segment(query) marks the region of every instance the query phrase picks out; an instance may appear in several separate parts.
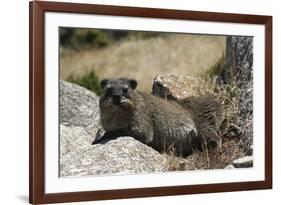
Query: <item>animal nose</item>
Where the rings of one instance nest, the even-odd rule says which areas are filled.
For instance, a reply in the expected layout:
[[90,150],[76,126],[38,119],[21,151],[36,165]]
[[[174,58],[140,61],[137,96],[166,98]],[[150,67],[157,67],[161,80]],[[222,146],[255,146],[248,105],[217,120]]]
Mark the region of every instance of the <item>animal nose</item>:
[[118,105],[119,105],[121,100],[120,95],[114,95],[112,96],[113,102],[113,104]]

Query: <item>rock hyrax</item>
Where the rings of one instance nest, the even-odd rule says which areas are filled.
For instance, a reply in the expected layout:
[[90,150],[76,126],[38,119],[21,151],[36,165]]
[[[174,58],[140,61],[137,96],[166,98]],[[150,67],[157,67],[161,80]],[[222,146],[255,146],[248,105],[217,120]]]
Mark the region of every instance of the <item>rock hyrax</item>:
[[222,145],[223,127],[224,123],[223,108],[221,104],[213,97],[209,96],[202,96],[198,97],[189,97],[185,99],[179,101],[180,104],[190,112],[195,123],[199,135],[205,140],[207,147],[213,147],[218,145],[220,149]]
[[196,127],[190,112],[182,106],[176,102],[162,99],[158,97],[142,92],[136,90],[137,82],[132,79],[121,78],[119,79],[103,79],[100,84],[104,91],[100,99],[101,122],[105,133],[98,132],[97,136],[93,144],[95,144],[107,139],[122,136],[130,136],[150,146],[160,152],[172,150],[178,155],[186,156],[192,153],[195,149],[200,148],[203,142],[202,138],[197,133]]

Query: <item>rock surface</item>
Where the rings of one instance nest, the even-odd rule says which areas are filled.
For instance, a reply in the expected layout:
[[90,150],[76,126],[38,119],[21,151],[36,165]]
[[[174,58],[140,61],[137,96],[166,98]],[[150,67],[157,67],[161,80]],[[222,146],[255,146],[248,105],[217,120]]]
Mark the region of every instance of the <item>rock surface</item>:
[[236,168],[246,168],[253,167],[253,157],[251,156],[245,156],[247,157],[240,158],[233,161],[233,166]]
[[222,75],[222,79],[225,83],[229,83],[236,82],[241,91],[240,93],[239,108],[239,115],[240,117],[238,126],[241,127],[244,132],[243,138],[243,142],[244,150],[247,155],[252,155],[253,149],[252,150],[253,138],[253,37],[239,37],[227,36],[226,64],[223,70]]
[[253,167],[253,157],[251,156],[244,156],[246,157],[239,158],[233,161],[232,164],[229,165],[225,167],[225,169],[229,169],[242,168],[249,168]]
[[225,169],[235,169],[235,168],[232,164],[227,166],[226,165]]
[[162,172],[167,170],[166,160],[158,152],[151,148],[130,137],[121,137],[117,139],[109,141],[104,144],[91,145],[92,141],[95,139],[96,133],[100,125],[98,98],[95,94],[88,90],[79,86],[67,82],[61,81],[60,84],[60,177],[75,176],[85,176],[103,174],[120,174],[139,173]]
[[170,74],[166,74],[168,75],[162,75],[158,76],[154,79],[152,91],[152,94],[158,96],[162,98],[174,100],[180,100],[184,99],[188,97],[194,96],[197,94],[196,91],[196,85],[200,84],[201,80],[200,78],[196,78],[188,76],[177,76]]
[[75,126],[66,126],[62,124],[60,126],[60,155],[62,156],[66,154],[71,151],[83,146],[90,145],[95,138],[95,131],[90,132],[88,131],[83,127]]
[[69,126],[93,127],[95,127],[99,122],[99,113],[98,98],[96,94],[84,88],[74,84],[61,80],[60,83],[60,124],[63,124]]
[[111,140],[104,144],[90,145],[79,146],[75,149],[67,154],[62,156],[60,166],[61,172],[61,176],[85,176],[105,174],[128,174],[147,173],[151,173],[167,171],[166,160],[158,152],[134,139],[130,137],[120,137],[115,140]]

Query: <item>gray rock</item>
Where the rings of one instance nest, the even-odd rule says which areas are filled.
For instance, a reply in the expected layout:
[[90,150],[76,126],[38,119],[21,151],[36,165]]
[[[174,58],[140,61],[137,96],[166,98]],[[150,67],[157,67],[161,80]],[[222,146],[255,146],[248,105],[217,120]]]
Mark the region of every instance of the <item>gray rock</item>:
[[226,42],[227,46],[226,53],[226,58],[227,58],[225,67],[222,73],[222,78],[225,83],[230,83],[234,81],[239,81],[239,85],[245,85],[250,81],[252,80],[253,74],[253,68],[252,70],[253,62],[253,37],[232,36],[228,36]]
[[223,70],[222,74],[222,78],[225,83],[229,83],[236,82],[241,91],[240,93],[239,108],[239,117],[240,117],[238,126],[241,127],[244,132],[243,139],[242,137],[244,151],[246,155],[253,155],[252,143],[253,145],[253,37],[248,37],[228,36],[227,39],[226,59],[226,64]]
[[253,167],[253,157],[251,156],[245,156],[247,157],[240,158],[233,161],[233,166],[236,168],[246,168]]
[[98,129],[93,129],[90,131],[83,127],[81,127],[74,126],[69,127],[62,124],[60,126],[60,155],[62,156],[73,150],[77,149],[78,147],[87,146],[91,145],[91,144],[95,138],[97,130]]
[[98,102],[98,96],[94,93],[80,86],[67,82],[61,80],[60,83],[60,124],[63,124],[69,126],[93,127],[96,127],[100,120],[98,119],[100,118]]
[[167,171],[167,166],[166,159],[161,156],[158,152],[147,146],[137,141],[130,137],[120,137],[104,144],[90,145],[82,145],[77,147],[71,151],[61,157],[60,164],[60,177],[73,176],[85,176],[107,174],[126,174],[149,173],[162,172]]
[[154,79],[152,91],[152,94],[159,97],[172,100],[180,100],[184,99],[188,97],[195,96],[197,95],[196,91],[196,87],[202,81],[200,78],[196,78],[188,76],[177,76],[170,74],[166,74],[168,75],[162,75],[158,76]]
[[232,164],[227,166],[226,165],[225,169],[235,169],[235,168]]

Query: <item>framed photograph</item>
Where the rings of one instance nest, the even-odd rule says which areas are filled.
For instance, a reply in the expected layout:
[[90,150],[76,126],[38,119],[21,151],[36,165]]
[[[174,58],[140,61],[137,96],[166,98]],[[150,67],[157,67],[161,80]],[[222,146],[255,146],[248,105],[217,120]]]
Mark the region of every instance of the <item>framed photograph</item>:
[[30,165],[30,203],[34,204],[175,195],[265,189],[272,189],[272,17],[268,16],[146,8],[38,1],[32,1],[30,5]]

